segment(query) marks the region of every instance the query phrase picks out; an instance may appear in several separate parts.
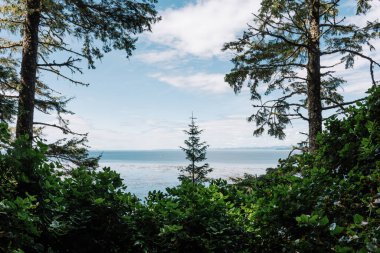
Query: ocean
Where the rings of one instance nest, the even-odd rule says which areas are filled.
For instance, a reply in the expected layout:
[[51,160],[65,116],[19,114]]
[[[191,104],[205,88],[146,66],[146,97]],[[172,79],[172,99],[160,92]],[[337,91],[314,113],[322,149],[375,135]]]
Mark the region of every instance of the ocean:
[[[154,190],[159,190],[164,191],[168,187],[172,187],[178,185],[179,168],[190,163],[185,158],[184,152],[180,150],[154,150],[152,151],[91,151],[89,155],[94,156],[101,155],[100,163],[101,167],[110,167],[119,173],[127,186],[127,191],[134,193],[141,199],[147,196],[148,192]],[[206,162],[210,164],[210,167],[214,169],[209,175],[210,178],[220,178],[228,180],[231,178],[241,177],[246,173],[260,175],[265,173],[267,167],[275,167],[279,159],[286,158],[291,150],[275,149],[221,149],[219,150],[209,150],[207,153],[207,158]]]

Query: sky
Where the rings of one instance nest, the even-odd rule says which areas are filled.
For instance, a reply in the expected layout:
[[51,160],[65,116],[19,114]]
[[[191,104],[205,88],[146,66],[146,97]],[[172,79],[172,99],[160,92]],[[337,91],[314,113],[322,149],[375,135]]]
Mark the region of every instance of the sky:
[[[67,107],[76,114],[65,117],[70,120],[72,129],[81,132],[88,132],[89,146],[95,150],[132,150],[177,149],[187,137],[183,131],[190,122],[189,116],[193,113],[200,128],[204,130],[201,138],[209,144],[211,148],[222,148],[288,146],[294,145],[305,138],[300,132],[307,132],[306,123],[298,120],[286,129],[286,140],[279,140],[269,136],[253,137],[254,124],[247,122],[247,118],[253,113],[248,90],[244,89],[240,94],[234,94],[233,89],[224,81],[224,77],[234,65],[229,61],[232,57],[231,53],[221,51],[223,44],[237,39],[247,27],[259,7],[260,1],[256,0],[160,0],[157,5],[162,21],[154,25],[151,33],[140,34],[133,56],[127,59],[122,52],[115,51],[105,55],[101,61],[96,63],[96,70],[83,69],[83,74],[74,78],[91,84],[87,87],[75,86],[57,78],[46,77],[56,90],[69,97],[75,97]],[[355,69],[346,70],[342,67],[336,68],[338,75],[343,76],[347,81],[341,91],[348,100],[363,97],[370,84],[368,65],[365,61],[358,60]],[[380,15],[380,1],[373,1],[375,5],[367,17],[372,20]],[[348,20],[360,25],[365,22],[365,18],[348,16]],[[58,134],[50,129],[45,133],[48,139]],[[379,52],[370,52],[371,56],[380,61]],[[330,57],[321,60],[326,64],[335,60]],[[40,118],[53,122],[55,119],[36,115]],[[344,7],[348,10],[355,8],[347,3]],[[380,43],[376,41],[377,48],[380,48]]]

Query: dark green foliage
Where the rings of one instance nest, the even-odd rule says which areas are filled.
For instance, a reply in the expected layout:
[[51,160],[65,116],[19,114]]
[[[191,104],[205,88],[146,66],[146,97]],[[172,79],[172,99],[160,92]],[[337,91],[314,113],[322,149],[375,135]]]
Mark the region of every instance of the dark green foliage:
[[[135,232],[136,227],[129,226],[128,219],[142,205],[135,196],[125,192],[125,188],[119,175],[107,167],[100,171],[81,167],[67,171],[58,164],[49,163],[45,155],[46,146],[41,144],[32,149],[25,147],[26,140],[22,139],[12,142],[6,125],[1,125],[2,146],[8,146],[5,153],[0,153],[0,252],[9,252],[20,249],[26,252],[71,252],[135,252],[133,242],[129,240]],[[19,161],[27,159],[31,162],[29,167],[24,169]],[[26,188],[30,192],[25,192]]]
[[128,193],[125,193],[125,188],[119,175],[107,167],[98,172],[82,168],[78,168],[70,172],[70,176],[61,183],[63,202],[57,206],[60,209],[52,222],[57,225],[53,228],[55,233],[51,247],[60,253],[65,251],[72,252],[133,252],[133,241],[131,241],[131,237],[135,232],[136,227],[129,227],[127,216],[133,215],[137,208],[141,205],[136,197]]
[[189,124],[189,130],[183,130],[189,136],[185,143],[186,147],[180,147],[185,152],[187,160],[191,162],[187,167],[179,169],[182,173],[179,178],[183,180],[187,179],[192,181],[193,184],[205,181],[206,175],[212,171],[208,163],[199,166],[196,164],[202,162],[207,159],[206,157],[206,151],[209,146],[204,142],[200,142],[200,134],[204,131],[199,129],[199,128],[195,123],[195,119],[192,115],[191,120],[191,124]]
[[[167,193],[151,192],[143,203],[127,192],[120,176],[108,168],[96,171],[82,166],[68,171],[56,164],[48,162],[44,153],[47,147],[41,144],[32,149],[25,148],[25,140],[12,141],[7,126],[0,123],[1,152],[0,157],[0,252],[343,252],[379,252],[380,218],[380,88],[373,88],[365,101],[347,110],[344,120],[333,117],[326,122],[326,130],[317,137],[320,147],[315,153],[297,154],[281,161],[276,169],[270,169],[262,176],[247,176],[232,185],[220,180],[211,181],[209,185],[194,184],[186,179],[177,187],[167,189]],[[20,162],[27,157],[32,162],[28,170],[20,169]],[[28,185],[31,192],[22,191],[24,185]]]
[[[40,248],[39,244],[35,242],[40,234],[40,224],[41,218],[36,215],[37,203],[37,196],[32,196],[33,193],[40,195],[39,187],[36,187],[40,178],[36,175],[35,170],[45,159],[43,155],[36,150],[26,150],[23,146],[24,140],[19,140],[13,143],[10,139],[10,135],[7,124],[0,123],[0,143],[1,147],[0,162],[0,251],[6,252],[20,248],[32,252]],[[30,170],[21,167],[20,159],[26,158],[30,159]],[[29,189],[33,191],[28,193],[19,190],[26,185],[30,185]]]
[[276,170],[269,171],[266,175],[256,178],[248,177],[239,184],[255,197],[256,208],[253,227],[260,239],[256,245],[260,245],[259,252],[289,251],[312,252],[379,252],[380,220],[380,165],[379,161],[380,139],[380,88],[371,90],[371,95],[361,104],[356,107],[351,107],[346,113],[346,119],[340,120],[334,117],[328,120],[325,131],[319,137],[320,148],[314,155],[306,154],[297,155],[281,162]]
[[147,208],[152,211],[156,225],[156,244],[157,252],[240,252],[249,249],[249,241],[250,233],[245,232],[245,227],[248,219],[240,214],[243,213],[237,200],[247,198],[244,194],[233,187],[227,185],[225,181],[214,181],[207,187],[200,184],[193,184],[189,181],[183,181],[181,185],[175,188],[167,189],[167,193],[151,192],[147,198]]

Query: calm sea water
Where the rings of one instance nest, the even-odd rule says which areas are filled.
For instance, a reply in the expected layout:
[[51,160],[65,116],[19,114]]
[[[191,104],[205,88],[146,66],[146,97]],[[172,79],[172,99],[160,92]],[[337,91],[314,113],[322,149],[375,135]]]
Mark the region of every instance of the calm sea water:
[[[158,150],[154,151],[91,151],[91,155],[102,155],[99,165],[110,167],[119,173],[128,187],[127,190],[137,195],[138,197],[143,199],[150,190],[159,190],[163,191],[168,187],[176,186],[179,182],[177,177],[179,173],[178,170],[181,166],[185,166],[189,163],[185,158],[184,152],[180,150]],[[290,151],[286,150],[267,149],[259,150],[249,150],[238,149],[234,150],[209,150],[207,153],[207,161],[214,170],[210,175],[211,178],[219,178],[228,179],[232,177],[241,177],[246,173],[259,175],[265,173],[266,168],[271,167],[275,167],[279,159],[286,158]]]

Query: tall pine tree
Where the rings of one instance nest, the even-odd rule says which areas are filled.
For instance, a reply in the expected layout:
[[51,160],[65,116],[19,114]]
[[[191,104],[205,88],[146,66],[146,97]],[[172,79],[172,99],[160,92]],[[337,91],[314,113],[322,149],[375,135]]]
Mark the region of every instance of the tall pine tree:
[[[84,0],[27,0],[23,1],[13,0],[2,1],[0,8],[0,32],[12,35],[0,39],[0,57],[3,62],[12,63],[13,73],[21,72],[17,78],[6,78],[7,83],[1,82],[0,106],[13,113],[17,105],[16,136],[28,136],[28,146],[32,146],[33,141],[36,137],[38,128],[51,127],[59,129],[65,134],[76,134],[69,129],[68,121],[61,115],[73,113],[65,108],[69,99],[54,90],[53,83],[45,83],[40,77],[47,74],[51,74],[78,85],[89,85],[71,78],[73,74],[82,73],[78,63],[83,60],[88,62],[88,68],[95,68],[95,60],[102,58],[104,54],[114,50],[124,50],[128,58],[135,48],[136,35],[145,31],[150,31],[152,24],[159,20],[155,7],[156,0],[106,0],[102,1]],[[87,157],[86,146],[86,135],[80,134],[73,138],[66,138],[50,144],[49,155],[79,164]],[[57,122],[53,124],[45,122],[35,122],[34,117],[35,110],[48,114],[57,113]],[[0,116],[8,120],[12,120],[9,113]],[[69,40],[76,41],[76,46],[68,44]],[[91,159],[86,161],[84,165],[91,163]]]
[[203,131],[195,124],[195,119],[192,114],[191,119],[191,123],[187,126],[189,126],[189,130],[183,130],[189,136],[187,140],[184,141],[186,147],[179,147],[184,151],[186,155],[186,159],[190,161],[189,165],[183,168],[180,168],[180,172],[182,173],[179,177],[180,180],[186,179],[190,179],[193,184],[202,182],[206,180],[206,175],[212,171],[212,168],[209,168],[209,164],[205,163],[202,165],[196,165],[206,160],[206,152],[209,145],[206,144],[206,142],[201,142],[200,135]]
[[[73,79],[73,75],[82,73],[79,62],[83,60],[87,62],[89,68],[95,68],[95,61],[101,59],[105,53],[115,50],[123,50],[128,58],[135,48],[136,36],[142,32],[151,30],[151,25],[159,20],[155,7],[156,0],[104,0],[100,1],[86,0],[7,0],[0,3],[0,31],[2,35],[7,34],[5,38],[0,38],[0,59],[8,64],[7,74],[20,73],[15,79],[8,76],[0,77],[7,83],[1,83],[0,106],[10,112],[14,109],[14,105],[17,104],[16,136],[28,140],[23,144],[27,155],[29,149],[33,147],[33,143],[40,140],[39,131],[41,127],[54,127],[66,134],[74,135],[49,144],[47,155],[55,159],[77,165],[92,167],[97,166],[97,159],[89,157],[86,142],[86,134],[77,134],[70,129],[63,115],[73,113],[65,108],[70,98],[66,98],[55,91],[53,83],[47,83],[41,78],[45,75],[52,75],[78,85],[89,85],[80,81]],[[30,158],[26,155],[21,161],[20,171],[25,175],[25,180],[19,183],[17,187],[19,192],[37,195],[40,190],[39,183],[42,179],[33,166]],[[36,122],[34,118],[35,110],[50,114],[55,113],[57,117],[57,123]],[[0,116],[6,120],[13,120],[8,113]],[[76,45],[70,45],[67,41],[75,41]],[[16,103],[10,103],[13,99]]]
[[[334,67],[341,64],[350,69],[358,58],[368,61],[369,71],[373,85],[376,85],[374,70],[380,64],[366,54],[366,50],[374,50],[373,41],[380,37],[378,20],[368,21],[364,26],[348,23],[341,13],[340,0],[262,0],[258,15],[254,15],[254,22],[238,41],[225,44],[224,50],[230,50],[236,54],[232,61],[235,66],[225,78],[237,94],[246,83],[251,90],[251,99],[256,110],[248,120],[257,124],[253,135],[261,135],[267,127],[268,134],[281,139],[285,138],[284,128],[295,119],[302,119],[307,121],[309,125],[309,150],[313,151],[318,148],[316,140],[317,135],[322,129],[322,112],[328,110],[344,109],[344,107],[357,101],[344,102],[342,96],[336,90],[345,82],[341,77],[334,75]],[[357,15],[363,15],[371,8],[369,0],[358,0],[357,5]],[[323,57],[337,56],[336,62],[321,65],[321,59]],[[262,96],[271,96],[265,101]]]

